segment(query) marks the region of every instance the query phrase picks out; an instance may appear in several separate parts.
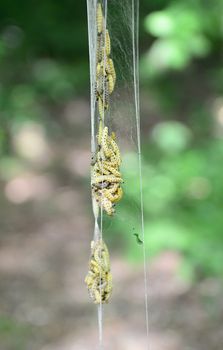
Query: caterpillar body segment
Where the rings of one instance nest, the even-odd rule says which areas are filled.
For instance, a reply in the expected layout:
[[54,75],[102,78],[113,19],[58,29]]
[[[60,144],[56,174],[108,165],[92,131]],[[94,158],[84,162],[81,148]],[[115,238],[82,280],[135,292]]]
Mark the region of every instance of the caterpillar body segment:
[[108,249],[104,241],[101,238],[100,240],[91,242],[91,255],[89,265],[89,270],[87,275],[85,279],[85,284],[86,282],[88,290],[91,298],[95,304],[106,303],[108,302],[112,292],[112,276],[110,270],[110,261]]
[[100,175],[98,176],[94,179],[93,184],[96,184],[104,182],[113,183],[122,183],[123,181],[121,177],[117,177],[112,175]]
[[115,176],[119,178],[120,177],[121,179],[121,175],[120,171],[118,171],[115,167],[108,165],[102,165],[102,169],[105,169],[105,171],[110,173]]
[[121,188],[121,185],[123,181],[120,170],[121,158],[119,149],[117,144],[115,140],[116,136],[113,131],[109,136],[109,131],[107,126],[103,126],[102,120],[99,124],[99,132],[97,136],[98,143],[97,154],[95,158],[96,160],[93,166],[92,177],[91,181],[92,187],[92,195],[95,199],[99,206],[111,217],[115,212],[114,203],[118,202],[122,198],[123,192]]
[[106,55],[109,56],[111,52],[111,45],[109,32],[110,31],[106,30],[105,37],[105,47]]
[[106,212],[108,216],[112,216],[113,215],[115,211],[112,203],[108,198],[104,197],[101,201],[101,205],[102,207]]
[[113,78],[111,74],[109,74],[107,78],[108,87],[108,91],[110,95],[111,95],[114,89],[114,85],[115,86]]
[[99,116],[102,121],[104,118],[105,112],[106,112],[108,108],[108,103],[107,105],[99,95],[97,99],[98,104]]
[[103,13],[101,4],[99,2],[97,5],[97,16],[96,14],[97,20],[97,29],[98,33],[102,33],[103,29],[104,21]]
[[96,60],[97,58],[96,67],[96,80],[95,95],[96,93],[98,111],[100,118],[104,118],[105,111],[107,111],[109,107],[109,95],[111,95],[114,89],[116,77],[114,66],[112,59],[110,58],[111,50],[111,44],[110,35],[108,29],[104,28],[104,23],[105,21],[103,15],[102,5],[98,2],[97,9],[97,39]]
[[108,58],[107,62],[106,69],[108,73],[109,74],[113,77],[114,85],[116,82],[116,74],[113,61],[111,58]]

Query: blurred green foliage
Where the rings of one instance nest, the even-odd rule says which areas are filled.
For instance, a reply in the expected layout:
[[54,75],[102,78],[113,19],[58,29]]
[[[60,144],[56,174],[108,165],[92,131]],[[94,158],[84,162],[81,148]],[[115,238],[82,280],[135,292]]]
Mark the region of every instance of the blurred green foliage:
[[[219,0],[209,1],[182,1],[168,1],[165,6],[150,13],[146,16],[143,22],[145,31],[154,38],[149,49],[143,54],[141,67],[146,86],[149,86],[159,104],[166,120],[155,125],[151,133],[151,143],[144,144],[144,178],[147,184],[144,189],[146,223],[146,244],[151,256],[165,249],[174,249],[183,253],[184,261],[182,272],[189,278],[196,278],[214,274],[222,276],[221,262],[223,258],[223,253],[221,247],[223,240],[222,232],[223,222],[222,210],[223,194],[223,186],[221,178],[223,149],[222,135],[222,90],[220,86],[222,82],[221,72],[222,58],[221,49],[223,40],[222,19],[223,2]],[[174,117],[178,121],[170,121]]]
[[[223,259],[222,243],[223,239],[222,233],[223,221],[222,209],[223,197],[223,184],[221,179],[223,150],[222,107],[222,57],[221,50],[223,39],[223,31],[221,15],[223,7],[222,1],[164,1],[160,3],[144,3],[154,8],[142,20],[144,32],[141,36],[143,43],[147,43],[145,33],[150,34],[147,38],[148,48],[142,47],[141,64],[141,75],[145,91],[149,91],[155,105],[155,113],[162,115],[162,119],[153,125],[143,144],[143,185],[145,220],[145,244],[151,258],[166,249],[178,251],[184,256],[181,272],[185,277],[191,280],[209,275],[223,276],[221,263]],[[125,233],[124,244],[129,260],[138,261],[143,253],[133,237],[133,232],[141,233],[141,229],[137,226],[140,219],[138,215],[140,204],[135,171],[137,164],[136,156],[129,154],[126,161],[127,169],[128,187],[125,192],[124,203],[118,208],[119,218],[125,218],[112,225],[111,230]]]
[[29,325],[18,322],[13,319],[10,318],[2,315],[0,318],[0,331],[1,345],[3,349],[18,350],[23,350],[27,348],[27,342],[32,339],[31,338],[31,328]]
[[[190,130],[180,123],[170,121],[157,124],[153,130],[150,143],[144,144],[143,177],[144,210],[145,218],[145,242],[150,258],[164,250],[175,250],[182,253],[184,257],[183,273],[190,279],[197,277],[202,278],[206,275],[222,275],[222,267],[221,262],[223,258],[222,245],[222,231],[223,221],[222,208],[223,186],[221,178],[222,169],[223,145],[222,141],[212,140],[202,147],[197,147],[192,139]],[[137,217],[140,206],[140,199],[138,193],[134,169],[138,168],[136,155],[128,154],[127,161],[128,190],[124,199],[125,203],[118,210],[119,217],[126,218],[123,220],[119,220],[115,229],[119,232],[126,232],[127,254],[131,260],[138,260],[142,254],[132,235],[132,227],[137,227]],[[124,230],[128,221],[128,231]],[[163,138],[157,137],[160,132]],[[141,233],[140,226],[136,231]],[[135,217],[136,221],[130,219]]]
[[0,73],[1,77],[0,86],[0,123],[2,128],[0,135],[0,151],[5,154],[11,150],[10,138],[14,124],[21,123],[27,120],[38,120],[47,125],[53,117],[52,110],[61,106],[74,96],[85,91],[89,79],[88,66],[88,52],[86,6],[84,2],[80,1],[76,3],[67,0],[62,3],[56,3],[51,0],[40,3],[24,0],[22,4],[18,1],[1,1],[0,8]]
[[222,38],[222,23],[220,14],[223,9],[223,3],[218,0],[213,1],[177,1],[169,2],[168,6],[161,10],[153,12],[146,16],[144,23],[145,30],[150,34],[157,38],[153,43],[144,58],[144,72],[147,72],[147,76],[152,76],[161,74],[165,71],[171,69],[180,70],[186,68],[191,62],[193,58],[200,58],[205,57],[211,53],[211,51],[216,49],[216,44],[221,42]]
[[[223,193],[222,170],[223,146],[222,142],[223,102],[221,95],[223,91],[222,49],[223,39],[223,24],[222,20],[223,4],[222,0],[180,0],[176,1],[164,0],[141,0],[140,5],[140,42],[141,60],[140,65],[143,87],[143,96],[149,93],[153,106],[152,114],[158,117],[151,122],[151,129],[149,135],[144,135],[143,154],[143,166],[146,232],[146,244],[152,257],[163,249],[174,249],[183,253],[185,258],[184,272],[191,276],[200,276],[215,274],[222,275],[221,263],[223,259],[222,238],[223,217],[222,213]],[[43,2],[2,0],[0,6],[0,145],[2,173],[7,174],[6,164],[11,169],[13,165],[10,158],[14,151],[12,139],[18,125],[27,120],[39,120],[45,129],[52,129],[52,125],[60,122],[58,110],[75,96],[82,94],[88,95],[89,85],[86,5],[84,1],[76,1],[66,0],[62,2],[47,0]],[[133,155],[128,155],[129,181],[128,191],[120,208],[120,214],[124,217],[134,216],[134,210],[129,203],[134,203],[139,208],[138,192],[134,189],[134,169],[136,160]],[[122,221],[116,229],[123,232],[123,238],[128,247],[128,255],[138,260],[140,250],[134,239],[129,239],[133,227],[126,228],[126,222]],[[150,116],[145,114],[141,123],[146,123]]]

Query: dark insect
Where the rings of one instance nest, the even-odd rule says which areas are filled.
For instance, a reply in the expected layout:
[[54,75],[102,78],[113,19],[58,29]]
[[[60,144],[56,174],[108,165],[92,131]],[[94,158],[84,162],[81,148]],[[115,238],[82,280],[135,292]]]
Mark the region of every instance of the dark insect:
[[143,243],[143,241],[139,238],[139,234],[137,233],[132,234],[136,236],[136,240],[139,245],[142,245]]

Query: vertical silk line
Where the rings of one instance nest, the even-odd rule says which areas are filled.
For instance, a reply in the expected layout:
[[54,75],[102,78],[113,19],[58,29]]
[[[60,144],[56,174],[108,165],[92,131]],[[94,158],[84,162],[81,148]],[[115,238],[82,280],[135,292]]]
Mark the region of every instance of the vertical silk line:
[[[100,288],[100,303],[98,306],[98,320],[99,340],[99,350],[103,350],[103,315],[102,294],[102,288]],[[103,8],[102,6],[104,18],[103,24],[103,28],[104,42],[106,41],[106,37],[107,17],[107,0],[103,0],[102,2]],[[103,78],[103,100],[104,102],[105,100],[105,66],[106,62],[105,45],[104,48],[104,57]],[[100,212],[100,239],[103,240],[103,208],[101,205]],[[104,130],[105,122],[105,106],[103,101],[103,103],[103,119],[102,124]],[[102,272],[100,269],[100,280],[102,276]],[[103,173],[103,162],[102,164],[102,175]],[[101,255],[102,253],[100,250],[100,258],[101,260]]]
[[90,81],[91,113],[91,152],[95,152],[96,147],[95,136],[95,125],[94,121],[95,109],[95,102],[94,86],[96,78],[96,24],[94,19],[96,16],[96,0],[87,0],[87,6],[88,28],[89,51],[90,75]]
[[[87,0],[87,7],[88,29],[89,51],[90,76],[90,101],[91,107],[90,105],[91,111],[91,151],[93,155],[96,149],[96,141],[95,137],[96,133],[95,128],[95,112],[96,114],[95,106],[96,102],[95,95],[96,69],[96,47],[97,39],[96,16],[97,0]],[[95,220],[94,235],[94,239],[99,238],[99,229],[97,221],[98,219],[98,212],[97,207],[95,202],[93,201],[92,206],[93,204],[93,212]]]
[[[97,19],[96,21],[97,13],[97,0],[87,0],[87,8],[88,26],[89,50],[90,72],[90,77],[91,85],[90,83],[91,109],[91,151],[93,155],[96,150],[96,126],[95,119],[97,118],[96,107],[95,89],[96,79],[96,65],[97,43]],[[100,229],[98,224],[99,214],[98,206],[93,198],[93,212],[95,220],[94,235],[94,240],[96,241],[102,238],[102,210],[101,212]],[[100,303],[97,308],[98,320],[99,350],[102,350],[103,336],[103,310],[102,303]]]
[[139,75],[138,66],[139,62],[138,55],[138,40],[139,4],[138,0],[132,0],[132,34],[133,56],[133,69],[134,89],[135,111],[136,117],[137,139],[138,157],[139,175],[140,197],[141,219],[141,227],[143,243],[143,254],[144,276],[144,280],[145,302],[145,317],[146,327],[147,345],[147,349],[149,350],[149,330],[148,307],[148,297],[147,274],[146,255],[145,238],[144,215],[143,192],[142,167],[141,145],[140,124],[140,117],[139,94]]

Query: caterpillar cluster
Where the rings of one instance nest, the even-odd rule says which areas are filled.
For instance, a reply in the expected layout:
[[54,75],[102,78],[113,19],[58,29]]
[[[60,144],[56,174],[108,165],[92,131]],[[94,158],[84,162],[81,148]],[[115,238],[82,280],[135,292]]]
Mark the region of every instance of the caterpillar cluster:
[[[99,126],[97,136],[97,147],[92,158],[91,167],[92,171],[91,176],[91,180],[93,204],[94,215],[98,219],[98,209],[100,208],[106,212],[110,216],[114,214],[115,210],[115,203],[119,201],[122,197],[123,192],[121,186],[123,180],[120,172],[121,158],[119,148],[116,142],[114,132],[109,133],[108,128],[105,124],[105,116],[110,106],[109,104],[110,96],[113,92],[116,81],[116,75],[113,61],[110,57],[111,47],[109,32],[105,26],[105,20],[103,14],[101,3],[98,3],[96,19],[97,25],[96,75],[95,90],[95,94],[97,107],[97,111],[99,119]],[[88,274],[85,279],[90,296],[95,303],[99,304],[108,302],[112,291],[112,276],[110,270],[110,262],[108,249],[102,238],[102,234],[98,233],[91,245],[91,255]]]
[[121,159],[119,149],[115,139],[115,133],[108,134],[108,127],[104,125],[104,113],[109,107],[109,97],[114,88],[116,80],[116,75],[113,62],[110,57],[111,47],[109,32],[105,27],[105,22],[101,4],[98,2],[97,9],[97,56],[96,79],[96,96],[99,118],[99,129],[97,137],[97,148],[92,160],[92,174],[91,179],[92,191],[92,195],[98,206],[102,208],[110,217],[115,211],[114,206],[122,197],[123,192],[121,186],[122,180],[120,170]]
[[91,297],[95,304],[105,303],[108,302],[112,292],[112,276],[110,270],[110,262],[108,249],[104,241],[102,239],[91,242],[91,256],[89,264],[89,270],[87,275],[85,279],[90,297]]
[[120,171],[121,158],[119,149],[115,141],[115,135],[113,132],[110,136],[108,133],[108,127],[102,127],[101,123],[100,125],[98,137],[98,149],[92,162],[92,191],[93,197],[101,208],[110,216],[114,214],[115,210],[115,203],[119,201],[122,197],[123,191],[121,187],[121,183],[123,182]]
[[116,81],[116,75],[114,66],[113,61],[110,57],[111,50],[110,37],[108,30],[104,28],[105,21],[104,20],[101,4],[98,2],[97,9],[97,41],[96,74],[96,83],[95,90],[98,109],[99,115],[102,119],[104,115],[104,111],[108,110],[109,106],[109,98],[113,91]]

